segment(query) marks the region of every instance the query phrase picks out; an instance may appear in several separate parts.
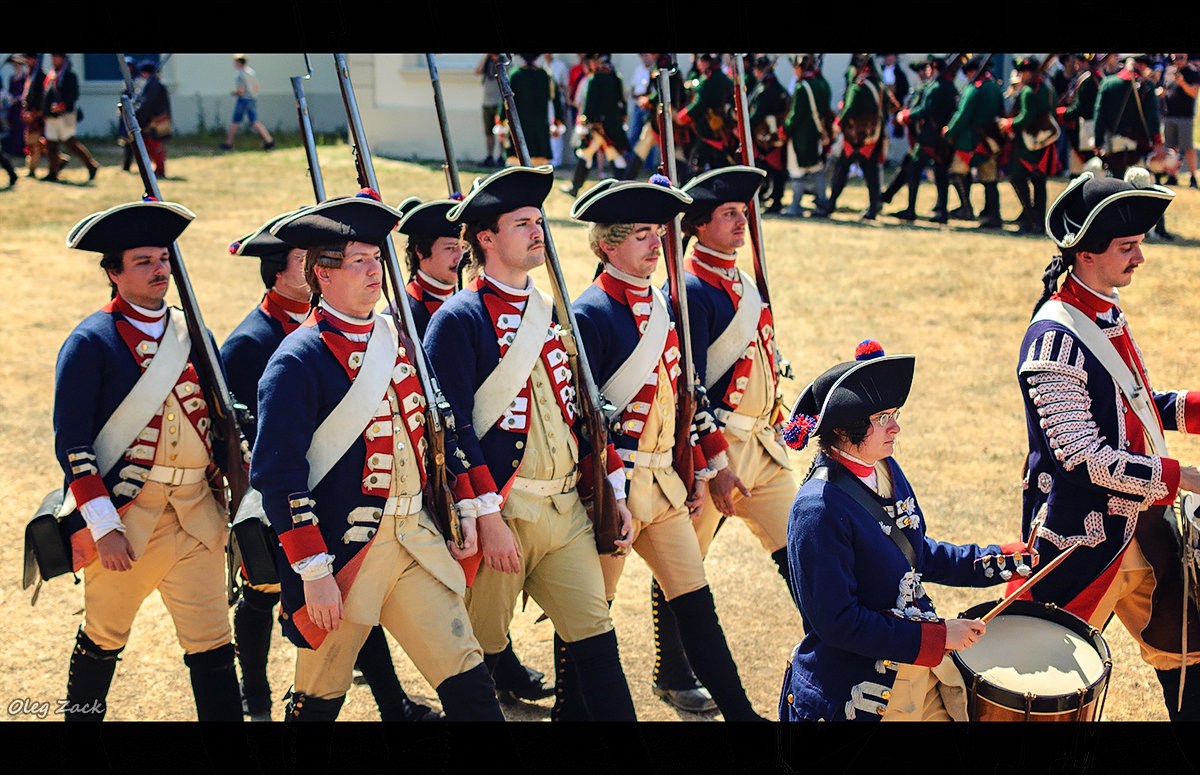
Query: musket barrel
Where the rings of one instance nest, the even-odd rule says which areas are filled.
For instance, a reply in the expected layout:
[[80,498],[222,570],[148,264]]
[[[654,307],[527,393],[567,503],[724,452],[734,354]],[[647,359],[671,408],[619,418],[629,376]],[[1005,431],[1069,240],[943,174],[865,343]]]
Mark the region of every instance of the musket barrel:
[[434,53],[426,53],[426,60],[434,96],[435,108],[439,123],[445,158],[445,168],[450,195],[462,192],[445,109],[444,101],[436,66]]
[[296,102],[299,122],[305,149],[309,172],[317,203],[322,202],[326,198],[324,185],[316,149],[316,145],[308,110],[303,84],[307,76],[292,76],[291,81]]

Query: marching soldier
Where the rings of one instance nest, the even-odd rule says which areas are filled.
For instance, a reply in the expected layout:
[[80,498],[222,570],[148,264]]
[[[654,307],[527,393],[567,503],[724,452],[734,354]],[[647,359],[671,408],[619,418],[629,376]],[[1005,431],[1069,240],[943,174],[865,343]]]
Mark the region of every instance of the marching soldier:
[[1094,116],[1096,152],[1102,159],[1106,168],[1114,177],[1121,178],[1129,166],[1161,146],[1163,142],[1158,98],[1153,83],[1149,77],[1153,62],[1151,55],[1139,54],[1126,61],[1125,67],[1102,81],[1096,100]]
[[833,143],[835,117],[830,107],[831,91],[828,83],[822,74],[815,54],[803,54],[792,61],[797,79],[788,114],[784,121],[783,130],[790,140],[791,152],[787,168],[792,179],[792,201],[784,215],[798,217],[802,215],[801,200],[807,180],[813,182],[816,207],[812,215],[833,212],[828,203],[825,173],[829,151]]
[[[607,414],[613,429],[612,439],[625,465],[628,483],[627,502],[633,517],[633,547],[646,561],[662,588],[662,596],[675,615],[687,657],[727,721],[761,720],[748,702],[718,619],[689,514],[697,514],[707,495],[703,476],[697,476],[690,494],[673,465],[672,452],[676,442],[676,395],[680,370],[678,341],[663,294],[649,283],[662,249],[661,226],[683,210],[692,200],[660,176],[647,183],[604,181],[576,200],[571,217],[589,223],[589,243],[604,269],[572,305],[578,320],[580,339],[597,383],[614,408]],[[612,601],[625,560],[624,556],[601,556],[607,598]],[[699,469],[705,468],[699,448],[693,448]]]
[[980,214],[980,226],[984,228],[1002,228],[1003,222],[1000,214],[997,155],[1001,148],[995,133],[997,120],[1004,112],[1003,92],[989,69],[980,72],[984,61],[977,55],[961,67],[969,82],[960,97],[956,111],[942,132],[954,150],[949,172],[950,181],[958,193],[962,205],[948,214],[952,218],[970,220],[976,218],[970,202],[971,169],[975,169],[976,178],[984,185],[985,205]]
[[774,60],[764,55],[756,58],[753,63],[753,73],[757,82],[748,98],[750,114],[749,121],[755,149],[755,161],[757,166],[767,172],[768,178],[761,197],[767,213],[779,213],[783,207],[781,203],[787,177],[786,162],[786,141],[781,132],[789,107],[788,94],[774,74]]
[[918,88],[919,94],[913,107],[899,112],[897,120],[908,127],[915,137],[915,143],[909,153],[910,164],[907,172],[908,203],[905,209],[894,214],[898,218],[911,221],[916,219],[915,202],[923,172],[928,166],[932,166],[937,197],[929,219],[935,223],[946,223],[949,217],[948,206],[949,168],[952,152],[942,133],[957,107],[957,90],[945,58],[929,55],[926,65],[931,71],[928,80]]
[[1016,115],[1000,120],[1002,130],[1014,137],[1014,151],[1010,168],[1011,183],[1023,208],[1018,220],[1018,232],[1027,234],[1043,233],[1047,200],[1046,179],[1057,167],[1057,141],[1060,131],[1054,117],[1055,95],[1052,85],[1042,77],[1039,59],[1032,57],[1023,57],[1014,64],[1021,86],[1016,98]]
[[[312,292],[304,276],[305,250],[289,245],[270,233],[271,227],[295,213],[288,212],[274,218],[230,246],[230,254],[257,257],[266,293],[258,306],[233,330],[220,349],[231,392],[247,406],[247,415],[241,429],[252,446],[256,436],[257,398],[258,384],[270,358],[281,342],[308,317]],[[266,668],[274,621],[273,610],[280,598],[280,584],[252,585],[242,572],[239,597],[234,616],[234,640],[242,676],[242,711],[254,721],[271,720],[271,697]],[[438,720],[442,715],[428,706],[412,701],[400,686],[383,629],[376,625],[364,643],[356,662],[377,701],[382,721]]]
[[[691,134],[689,130],[676,122],[673,118],[686,103],[683,80],[670,54],[656,54],[656,68],[671,68],[669,77],[672,104],[670,108],[674,127],[674,143],[677,166],[682,175],[686,169],[686,156]],[[659,147],[658,125],[653,117],[657,115],[657,108],[659,100],[657,80],[651,79],[647,94],[638,99],[650,119],[644,124],[639,138],[633,147],[632,164],[627,179],[635,179],[653,150]]]
[[[565,109],[562,97],[549,71],[534,64],[540,53],[518,54],[524,61],[524,65],[514,69],[510,77],[510,82],[519,115],[520,123],[534,164],[546,164],[552,155],[551,140],[553,132],[561,136]],[[502,102],[496,119],[498,127],[504,127],[503,132],[508,136],[506,113],[506,108]],[[509,137],[509,163],[516,164],[516,154]],[[551,106],[553,110],[553,131],[549,111]]]
[[571,185],[562,189],[573,197],[577,195],[599,153],[615,167],[619,176],[625,176],[628,172],[627,154],[631,149],[624,127],[627,108],[622,78],[612,68],[609,54],[594,54],[592,61],[592,71],[580,88],[583,93],[581,114],[577,119],[577,129],[583,137],[576,152],[577,162]]
[[[393,634],[440,698],[448,720],[503,720],[482,654],[469,625],[463,599],[466,577],[458,561],[476,553],[474,513],[464,507],[462,549],[443,539],[423,502],[426,478],[425,397],[408,353],[414,344],[398,335],[388,318],[374,314],[383,280],[379,246],[399,220],[399,212],[378,202],[369,191],[357,196],[333,199],[295,213],[271,227],[275,237],[307,250],[303,269],[317,305],[304,324],[284,339],[269,361],[258,388],[259,426],[251,463],[251,479],[279,541],[284,634],[298,647],[295,680],[285,716],[288,721],[331,721],[337,717],[351,682],[354,663],[373,626],[381,624]],[[454,492],[460,506],[475,502],[466,477]]]
[[829,204],[817,214],[826,216],[836,210],[838,199],[846,184],[851,163],[857,162],[862,171],[869,198],[868,208],[862,214],[863,219],[874,220],[880,211],[881,197],[879,174],[880,163],[885,155],[886,138],[883,131],[888,107],[884,91],[870,54],[860,54],[852,66],[854,75],[848,86],[838,118],[844,141],[842,151],[835,162]]
[[[397,207],[404,214],[396,230],[408,236],[405,252],[410,279],[406,286],[406,296],[420,338],[424,339],[430,318],[455,292],[459,266],[463,258],[464,250],[461,238],[461,223],[447,218],[447,213],[461,201],[461,195],[456,194],[457,198],[420,203],[414,196]],[[554,687],[544,683],[545,674],[524,665],[517,658],[510,640],[494,666],[492,677],[501,701],[538,700],[554,695]]]
[[1086,162],[1095,155],[1094,140],[1094,116],[1095,102],[1099,87],[1104,78],[1103,61],[1112,55],[1086,54],[1075,54],[1074,59],[1080,65],[1067,90],[1059,97],[1062,104],[1055,109],[1060,123],[1067,135],[1071,150],[1067,166],[1071,176],[1081,174]]
[[[534,285],[529,272],[546,261],[545,237],[540,208],[553,183],[552,167],[509,167],[479,182],[446,217],[463,222],[463,237],[470,249],[470,281],[432,316],[424,345],[457,420],[458,436],[475,492],[481,493],[478,523],[482,565],[467,596],[468,612],[490,667],[510,643],[507,635],[518,596],[524,591],[540,605],[555,626],[557,704],[551,719],[635,720],[634,709],[620,661],[593,531],[580,495],[599,489],[599,482],[580,481],[580,472],[591,473],[587,455],[581,458],[575,389],[559,329],[551,321],[551,302]],[[627,550],[632,538],[631,516],[624,504],[624,467],[610,443],[605,468],[617,495],[624,536],[617,544]],[[585,707],[571,707],[580,695]]]
[[66,246],[99,253],[113,292],[111,301],[72,330],[57,357],[53,419],[56,453],[81,519],[67,518],[75,563],[84,573],[84,617],[71,658],[65,718],[69,721],[102,720],[114,670],[142,601],[157,589],[174,622],[190,675],[199,721],[241,721],[241,713],[225,586],[226,511],[213,492],[224,490],[220,469],[223,447],[213,448],[208,408],[193,361],[196,356],[182,311],[165,305],[170,273],[168,248],[195,216],[177,203],[150,201],[123,204],[89,216],[71,228]]
[[[706,555],[723,517],[740,516],[776,564],[785,582],[790,584],[786,548],[787,517],[797,488],[777,427],[783,419],[772,311],[762,302],[753,277],[737,268],[737,249],[746,242],[747,206],[762,183],[763,171],[740,165],[711,171],[694,179],[682,190],[693,198],[682,218],[683,233],[698,240],[685,264],[690,330],[697,377],[704,386],[712,406],[716,429],[699,426],[700,442],[709,469],[716,472],[709,482],[709,498],[693,521],[702,555]],[[669,606],[659,605],[658,684],[674,688],[695,682],[679,643],[675,622]]]
[[736,145],[734,106],[734,83],[721,67],[721,55],[714,53],[699,54],[695,62],[699,74],[692,89],[692,99],[678,114],[676,122],[689,128],[695,133],[696,138],[690,155],[690,174],[733,164]]

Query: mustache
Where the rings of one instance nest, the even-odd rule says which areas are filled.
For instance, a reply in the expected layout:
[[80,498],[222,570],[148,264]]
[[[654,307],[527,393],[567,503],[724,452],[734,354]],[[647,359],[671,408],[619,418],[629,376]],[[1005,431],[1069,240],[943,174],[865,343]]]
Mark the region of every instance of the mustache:
[[162,275],[157,275],[152,278],[151,282],[155,283],[168,281],[169,275],[166,274]]

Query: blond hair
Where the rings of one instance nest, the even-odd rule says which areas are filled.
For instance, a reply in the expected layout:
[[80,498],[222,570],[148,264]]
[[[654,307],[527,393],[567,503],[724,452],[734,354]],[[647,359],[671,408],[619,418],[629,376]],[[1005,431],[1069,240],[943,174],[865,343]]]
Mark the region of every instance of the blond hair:
[[592,223],[588,231],[589,247],[592,251],[602,262],[607,263],[608,259],[600,245],[605,244],[615,248],[621,244],[633,233],[635,225],[627,223]]

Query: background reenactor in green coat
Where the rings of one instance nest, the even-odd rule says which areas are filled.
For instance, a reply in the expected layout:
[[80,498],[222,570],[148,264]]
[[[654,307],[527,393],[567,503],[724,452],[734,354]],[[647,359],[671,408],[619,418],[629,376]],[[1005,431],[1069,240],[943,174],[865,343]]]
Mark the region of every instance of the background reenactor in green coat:
[[1149,76],[1154,61],[1149,55],[1141,54],[1127,60],[1124,68],[1102,80],[1095,106],[1095,142],[1097,153],[1113,176],[1122,179],[1127,168],[1160,146],[1163,141],[1158,99]]
[[1000,126],[1013,137],[1013,152],[1010,167],[1010,181],[1023,208],[1017,222],[1019,233],[1040,234],[1044,229],[1047,199],[1046,179],[1057,167],[1057,139],[1060,133],[1054,114],[1056,99],[1054,89],[1042,74],[1040,61],[1033,57],[1023,57],[1014,64],[1020,85],[1016,98],[1012,117],[1001,119]]
[[[562,96],[549,72],[545,69],[536,65],[535,61],[540,54],[518,54],[525,64],[513,69],[510,75],[510,82],[521,126],[531,159],[531,165],[538,166],[547,163],[552,154],[550,108],[552,104],[554,125],[561,128],[565,111]],[[510,134],[505,130],[508,140],[510,165],[517,165],[516,152]],[[497,126],[506,126],[506,105],[501,103],[497,119]]]
[[581,135],[580,144],[576,151],[577,161],[571,186],[562,190],[575,197],[585,180],[597,154],[602,154],[605,160],[617,168],[617,178],[626,178],[629,167],[626,156],[631,150],[624,124],[627,114],[626,91],[621,78],[612,68],[609,54],[594,54],[593,70],[581,87],[584,93],[582,112],[577,120],[577,130]]
[[847,89],[838,118],[843,138],[843,147],[835,163],[829,205],[816,213],[823,216],[832,213],[847,180],[850,164],[856,162],[860,165],[868,191],[869,201],[868,209],[861,214],[864,219],[874,219],[880,211],[881,199],[879,168],[885,150],[886,138],[883,132],[887,107],[884,89],[870,54],[858,54],[852,66],[856,74]]
[[688,126],[695,132],[696,140],[689,155],[691,174],[735,164],[736,138],[736,119],[734,111],[734,83],[720,67],[721,55],[712,53],[698,54],[696,65],[700,76],[693,82],[688,82],[693,98],[678,115],[677,121],[681,124]]
[[1093,142],[1095,103],[1101,83],[1105,76],[1105,66],[1114,58],[1115,54],[1075,54],[1076,60],[1084,64],[1071,83],[1069,90],[1060,96],[1061,105],[1057,109],[1060,124],[1066,132],[1071,148],[1068,161],[1068,168],[1073,177],[1082,172],[1087,161],[1096,155]]
[[967,220],[975,218],[969,199],[970,173],[972,168],[985,189],[985,205],[980,214],[980,226],[987,228],[1002,228],[999,203],[997,156],[1002,146],[998,132],[997,121],[1004,113],[1004,101],[1002,89],[990,71],[981,72],[982,60],[977,56],[961,67],[970,82],[962,93],[957,109],[946,128],[943,135],[955,151],[950,166],[950,182],[958,192],[962,205],[949,213],[950,217]]
[[912,162],[907,166],[908,206],[894,216],[909,221],[916,219],[915,205],[918,188],[926,166],[932,165],[937,197],[929,219],[936,223],[946,223],[949,217],[948,210],[949,168],[953,151],[943,135],[943,130],[955,112],[958,102],[958,93],[953,81],[953,70],[948,67],[946,58],[929,55],[926,64],[930,72],[928,80],[918,87],[918,96],[912,107],[899,113],[896,120],[907,126],[915,142],[907,157]]
[[790,105],[787,92],[774,74],[774,60],[762,54],[753,61],[753,76],[756,82],[752,91],[748,92],[749,120],[754,145],[755,165],[767,172],[768,177],[760,191],[760,199],[766,206],[765,213],[778,213],[782,208],[781,202],[787,176],[786,165],[786,140],[781,130]]
[[820,71],[817,54],[804,54],[792,60],[797,80],[788,113],[784,120],[783,131],[790,140],[791,153],[787,163],[792,182],[792,201],[785,214],[791,216],[802,216],[801,199],[807,181],[813,184],[817,211],[832,210],[828,205],[825,171],[828,155],[833,142],[835,117],[831,107],[831,88]]

